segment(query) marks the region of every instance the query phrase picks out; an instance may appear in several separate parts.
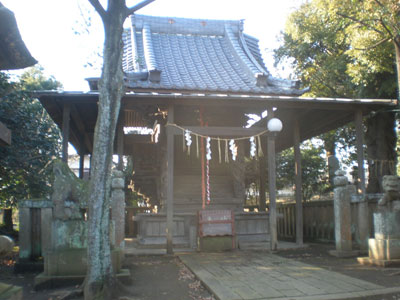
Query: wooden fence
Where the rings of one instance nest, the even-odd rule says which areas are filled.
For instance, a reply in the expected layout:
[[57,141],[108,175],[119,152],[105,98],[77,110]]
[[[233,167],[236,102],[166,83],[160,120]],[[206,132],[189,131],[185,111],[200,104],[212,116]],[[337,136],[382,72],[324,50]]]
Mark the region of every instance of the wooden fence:
[[129,206],[125,208],[125,236],[128,237],[136,237],[138,232],[137,229],[137,222],[133,219],[135,218],[133,217],[139,213],[151,212],[152,208],[146,207],[129,207]]
[[[322,241],[334,242],[335,238],[334,227],[334,213],[333,200],[327,200],[325,201],[316,201],[308,202],[303,204],[303,232],[304,240],[309,241],[313,241],[317,240]],[[296,220],[295,203],[288,203],[286,204],[278,203],[277,208],[278,218],[277,223],[278,237],[281,239],[294,241],[296,237]],[[358,232],[358,202],[351,202],[351,228],[353,241],[359,243]],[[373,230],[373,213],[376,207],[376,199],[372,199],[368,201],[368,218],[370,226],[370,237]]]

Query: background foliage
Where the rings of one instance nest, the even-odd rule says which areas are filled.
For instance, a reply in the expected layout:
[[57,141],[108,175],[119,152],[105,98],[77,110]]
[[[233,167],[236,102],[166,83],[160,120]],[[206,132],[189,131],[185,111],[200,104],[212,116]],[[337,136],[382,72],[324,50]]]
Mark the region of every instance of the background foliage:
[[45,78],[41,68],[33,68],[27,70],[17,82],[11,82],[9,77],[4,73],[0,73],[0,121],[12,131],[12,141],[10,146],[0,147],[0,207],[10,207],[16,204],[17,199],[42,197],[49,189],[48,174],[46,166],[52,158],[60,154],[60,132],[38,100],[31,95],[30,91],[38,89],[58,89],[62,86],[53,78]]

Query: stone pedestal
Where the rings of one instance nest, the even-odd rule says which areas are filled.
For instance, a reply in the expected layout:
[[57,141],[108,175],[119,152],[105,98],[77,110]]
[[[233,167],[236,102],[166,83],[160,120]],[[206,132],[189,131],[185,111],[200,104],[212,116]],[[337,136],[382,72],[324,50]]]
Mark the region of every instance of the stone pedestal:
[[[44,272],[35,277],[34,282],[35,288],[49,288],[61,284],[69,283],[80,284],[83,280],[86,274],[87,268],[87,223],[81,219],[61,220],[57,219],[53,219],[51,223],[51,249],[46,252],[44,258]],[[129,270],[125,270],[121,269],[123,254],[122,249],[113,249],[111,252],[111,258],[114,272],[122,279],[130,277]]]
[[125,245],[125,205],[125,182],[123,172],[115,170],[113,173],[112,183],[111,202],[111,217],[115,227],[114,236],[115,247],[122,249],[124,249]]
[[384,209],[375,213],[374,214],[374,222],[375,238],[369,240],[369,256],[358,258],[358,261],[363,264],[371,264],[386,267],[396,265],[400,265],[400,211],[391,211]]
[[334,209],[335,231],[335,236],[336,250],[330,251],[330,254],[339,257],[349,257],[358,255],[358,251],[353,251],[352,248],[351,223],[351,209],[350,205],[351,201],[351,195],[354,194],[354,186],[348,185],[347,182],[347,178],[344,171],[337,171],[335,174],[334,183],[335,187],[334,192]]

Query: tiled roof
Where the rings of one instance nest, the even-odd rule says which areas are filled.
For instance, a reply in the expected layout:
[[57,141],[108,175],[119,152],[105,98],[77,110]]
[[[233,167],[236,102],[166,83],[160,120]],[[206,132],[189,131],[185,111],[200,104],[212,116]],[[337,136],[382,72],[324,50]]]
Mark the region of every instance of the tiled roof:
[[258,44],[258,40],[248,35],[243,34],[243,21],[208,20],[131,15],[131,27],[124,31],[124,54],[123,67],[126,77],[126,83],[129,88],[136,89],[175,90],[182,91],[186,90],[204,92],[225,92],[267,94],[299,95],[304,92],[295,87],[297,82],[273,78],[264,65]]

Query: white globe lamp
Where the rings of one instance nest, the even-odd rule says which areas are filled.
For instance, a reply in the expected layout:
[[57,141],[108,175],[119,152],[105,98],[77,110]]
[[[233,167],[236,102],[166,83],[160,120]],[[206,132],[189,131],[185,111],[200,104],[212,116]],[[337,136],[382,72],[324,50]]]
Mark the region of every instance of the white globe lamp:
[[273,133],[277,133],[281,131],[283,127],[282,121],[280,119],[276,118],[273,118],[269,120],[267,126],[268,131]]

